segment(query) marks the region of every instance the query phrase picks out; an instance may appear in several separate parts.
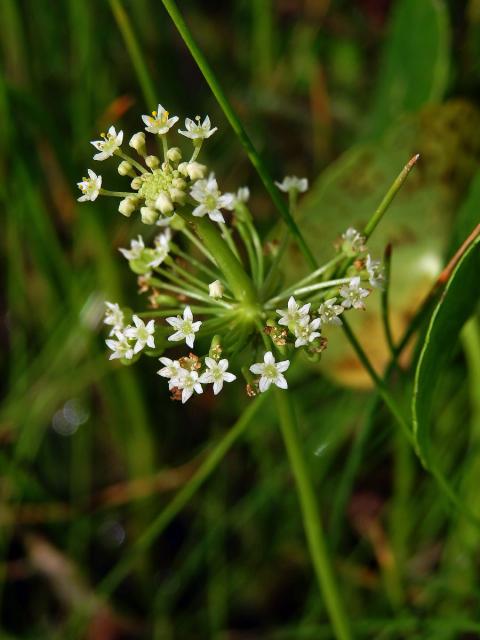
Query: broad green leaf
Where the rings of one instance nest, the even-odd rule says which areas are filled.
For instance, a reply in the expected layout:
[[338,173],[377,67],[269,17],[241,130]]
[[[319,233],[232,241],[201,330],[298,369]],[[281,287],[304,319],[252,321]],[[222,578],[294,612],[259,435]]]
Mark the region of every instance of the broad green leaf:
[[449,32],[447,11],[444,2],[440,0],[397,0],[393,9],[382,55],[376,93],[367,129],[369,134],[376,136],[381,135],[402,114],[416,111],[425,104],[438,101],[443,97],[447,83],[449,71]]
[[477,237],[465,252],[453,272],[446,286],[442,296],[433,314],[426,334],[425,341],[416,369],[412,405],[412,414],[414,438],[417,451],[425,467],[438,473],[433,453],[431,428],[434,399],[440,373],[446,366],[455,348],[460,330],[475,310],[480,300],[480,237]]

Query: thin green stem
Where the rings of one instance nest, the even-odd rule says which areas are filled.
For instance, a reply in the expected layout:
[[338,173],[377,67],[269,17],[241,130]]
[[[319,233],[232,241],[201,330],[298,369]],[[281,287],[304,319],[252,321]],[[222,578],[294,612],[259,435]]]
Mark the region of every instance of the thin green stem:
[[352,638],[347,617],[333,573],[323,527],[315,493],[301,447],[297,431],[296,418],[292,401],[289,393],[281,390],[276,390],[276,402],[278,409],[282,434],[292,470],[295,478],[298,496],[300,501],[304,528],[314,568],[325,602],[335,635],[338,640],[348,640]]
[[184,269],[173,260],[167,264],[175,271],[182,275],[184,278],[193,284],[201,290],[203,289],[208,293],[209,289],[208,284],[196,277],[188,271]]
[[381,293],[381,303],[382,319],[385,337],[388,346],[392,357],[394,360],[396,357],[395,346],[391,329],[389,313],[389,297],[390,287],[391,265],[391,252],[392,248],[390,243],[386,248],[384,257],[385,271],[385,286]]
[[251,236],[248,229],[247,225],[243,222],[238,222],[236,225],[240,236],[246,249],[249,261],[251,274],[254,281],[258,288],[258,266],[257,257],[254,248]]
[[216,305],[230,310],[231,306],[221,301],[210,298],[202,294],[200,294],[195,291],[188,290],[183,287],[172,285],[164,282],[156,278],[152,277],[153,278],[149,278],[149,282],[158,288],[173,292],[193,299],[202,301],[212,305]]
[[402,412],[385,383],[379,376],[373,367],[344,316],[342,322],[342,327],[357,355],[360,361],[370,376],[376,386],[378,391],[392,415],[398,423],[407,439],[412,446],[414,443],[410,425],[404,417]]
[[252,282],[245,271],[242,265],[223,238],[214,224],[207,218],[195,217],[184,210],[179,210],[177,213],[188,223],[192,225],[209,252],[215,256],[215,261],[225,277],[237,301],[251,305],[256,305],[256,291]]
[[234,254],[238,261],[241,261],[239,253],[237,248],[232,238],[232,235],[230,230],[225,223],[219,222],[219,226],[221,230],[221,234],[233,254]]
[[135,197],[137,194],[134,192],[128,192],[112,191],[104,189],[100,189],[99,194],[103,196],[116,197],[122,198],[129,197]]
[[314,271],[310,274],[285,290],[283,293],[287,295],[290,295],[292,291],[301,287],[329,271],[331,269],[344,259],[344,255],[339,254],[319,268]]
[[120,0],[109,0],[110,6],[115,19],[120,30],[140,83],[141,88],[147,105],[149,109],[156,104],[156,92],[149,72],[135,36],[128,17],[121,4]]
[[335,287],[339,285],[346,284],[350,282],[352,278],[340,278],[315,284],[296,289],[290,292],[283,292],[277,296],[269,300],[265,305],[267,307],[271,307],[280,301],[283,300],[291,295],[296,296],[313,292],[323,289],[331,288]]
[[199,239],[191,232],[187,228],[182,228],[181,231],[198,249],[211,263],[217,267],[217,262],[213,256],[205,247]]
[[258,281],[257,279],[258,287],[263,282],[264,272],[264,263],[263,250],[261,242],[254,225],[253,226],[252,220],[248,218],[245,220],[245,224],[249,231],[251,236],[257,259],[258,269]]
[[143,174],[149,171],[137,161],[129,155],[120,149],[118,149],[115,154],[119,156],[124,160],[128,162],[133,166],[138,169],[138,171],[142,174]]
[[368,240],[376,227],[386,212],[391,203],[405,181],[414,165],[415,165],[420,156],[417,154],[412,157],[395,180],[380,204],[366,225],[363,231],[364,236]]
[[287,225],[311,268],[317,268],[316,261],[284,201],[270,176],[265,164],[255,148],[217,79],[214,73],[202,52],[196,43],[191,32],[179,10],[174,0],[162,0],[164,6],[193,57],[234,131],[237,135],[259,175],[275,206]]
[[[157,317],[161,318],[165,317],[178,315],[183,313],[183,308],[178,307],[178,308],[165,309],[159,310],[151,310],[143,312],[137,312],[136,315],[142,318],[153,318]],[[193,314],[208,315],[212,315],[217,316],[223,313],[221,310],[214,308],[194,305],[190,305],[191,310]]]
[[199,270],[204,272],[209,277],[214,279],[212,280],[220,279],[225,285],[225,282],[223,281],[220,273],[214,271],[204,264],[179,248],[178,246],[172,243],[170,246],[173,253],[179,256],[186,261]]

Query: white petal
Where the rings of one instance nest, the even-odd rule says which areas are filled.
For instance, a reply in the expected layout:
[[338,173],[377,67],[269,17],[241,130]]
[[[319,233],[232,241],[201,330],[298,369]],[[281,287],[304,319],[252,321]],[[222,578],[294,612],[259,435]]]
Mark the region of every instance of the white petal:
[[258,363],[250,366],[249,370],[253,373],[258,375],[262,374],[264,368],[264,364],[262,363]]
[[259,384],[259,388],[260,392],[265,392],[270,387],[271,383],[272,382],[270,378],[267,378],[263,376],[260,379]]
[[275,382],[276,386],[282,389],[287,389],[288,387],[287,381],[283,375],[279,374],[279,375],[275,380]]
[[271,351],[269,351],[265,353],[264,358],[264,363],[267,364],[273,364],[275,363],[275,359]]
[[288,360],[284,360],[286,361],[281,361],[276,364],[277,371],[280,373],[282,373],[288,369],[290,365],[290,361]]

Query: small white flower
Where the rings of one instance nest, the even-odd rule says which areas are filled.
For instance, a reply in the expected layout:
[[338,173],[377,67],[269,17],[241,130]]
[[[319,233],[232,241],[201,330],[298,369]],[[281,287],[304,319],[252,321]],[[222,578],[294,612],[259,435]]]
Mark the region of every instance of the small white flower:
[[193,120],[189,118],[186,118],[185,123],[185,127],[186,131],[178,130],[179,133],[193,140],[200,140],[207,139],[217,131],[217,127],[211,128],[211,124],[208,114],[202,123],[200,123],[201,118],[198,116]]
[[130,249],[120,248],[118,249],[126,259],[130,261],[132,260],[136,260],[140,259],[145,248],[144,242],[142,236],[138,235],[138,240],[132,239],[130,245]]
[[377,260],[372,260],[370,254],[368,254],[365,263],[365,267],[368,273],[369,277],[369,281],[372,287],[382,289],[384,286],[385,278],[383,270],[383,265]]
[[342,249],[347,255],[352,257],[359,253],[361,253],[366,250],[365,244],[366,240],[364,236],[353,227],[349,227],[342,235]]
[[338,316],[344,311],[345,307],[341,305],[335,304],[337,299],[336,297],[327,299],[327,300],[318,307],[318,312],[322,325],[333,325],[340,326],[342,323],[341,319]]
[[344,299],[341,304],[346,308],[364,309],[365,307],[362,299],[368,296],[370,292],[366,289],[360,287],[360,277],[356,276],[351,279],[347,287],[345,284],[340,290],[340,294]]
[[165,110],[161,104],[158,104],[157,111],[153,111],[151,116],[147,115],[142,115],[142,119],[145,125],[146,125],[145,130],[150,133],[155,134],[162,135],[166,134],[169,130],[179,119],[177,116],[169,117],[169,112]]
[[310,322],[309,322],[307,318],[304,322],[298,323],[296,325],[294,333],[296,338],[295,344],[295,348],[307,345],[313,341],[317,338],[321,336],[321,333],[317,330],[320,326],[321,322],[320,318],[316,318]]
[[225,222],[220,210],[222,208],[231,209],[233,198],[232,194],[221,194],[217,182],[213,173],[211,173],[208,179],[198,180],[191,189],[190,194],[194,200],[200,203],[192,212],[192,215],[196,217],[202,217],[207,214],[212,221],[221,222]]
[[168,256],[170,248],[171,233],[169,228],[167,228],[164,233],[157,235],[154,242],[155,246],[153,250],[153,258],[149,261],[148,266],[154,268],[159,266],[165,259]]
[[200,321],[193,322],[193,315],[189,306],[187,305],[184,310],[183,318],[179,316],[166,318],[167,323],[171,325],[177,331],[168,338],[169,341],[176,341],[185,340],[187,345],[191,348],[193,348],[195,337],[195,333],[199,331],[202,322]]
[[156,374],[174,381],[184,375],[185,371],[181,366],[178,360],[172,360],[166,357],[162,357],[158,359],[164,366]]
[[284,389],[288,388],[288,384],[283,374],[288,368],[290,364],[290,360],[287,360],[276,363],[275,359],[271,351],[265,353],[263,363],[256,363],[250,367],[250,371],[253,373],[261,376],[259,382],[259,388],[260,392],[266,391],[272,383],[278,387]]
[[119,331],[114,334],[116,339],[107,339],[106,343],[108,347],[112,352],[109,359],[111,360],[116,359],[132,359],[134,354],[132,346],[129,342],[126,336],[121,332]]
[[115,127],[111,126],[109,129],[107,134],[102,134],[102,140],[91,141],[91,143],[100,153],[95,154],[93,157],[94,160],[102,161],[114,155],[115,153],[121,145],[123,140],[123,131],[116,132]]
[[145,325],[144,321],[134,314],[132,318],[135,325],[134,327],[130,326],[124,329],[125,336],[130,339],[136,341],[134,348],[134,352],[135,354],[141,351],[146,346],[151,348],[155,348],[154,335],[155,325],[155,321],[152,319]]
[[308,318],[310,307],[310,302],[300,307],[293,296],[291,296],[288,301],[288,308],[283,310],[277,309],[276,311],[281,317],[277,324],[288,326],[293,332],[296,325],[304,320]]
[[282,182],[275,182],[276,186],[282,191],[287,193],[293,191],[300,193],[306,192],[308,188],[308,178],[299,178],[295,176],[286,176]]
[[214,281],[208,285],[209,287],[209,296],[215,299],[218,299],[223,297],[224,289],[224,287],[220,280],[216,280]]
[[185,374],[175,380],[175,385],[177,388],[182,390],[182,404],[184,404],[192,395],[194,391],[198,394],[204,393],[199,378],[197,371],[192,371],[184,370]]
[[89,201],[94,201],[98,196],[101,188],[102,182],[102,176],[95,174],[91,169],[87,169],[89,178],[84,177],[82,181],[77,183],[78,188],[82,191],[83,195],[78,198],[78,202]]
[[205,363],[208,369],[200,377],[200,382],[204,384],[213,383],[213,389],[215,396],[222,390],[224,382],[231,382],[237,379],[235,375],[227,371],[229,364],[227,359],[222,359],[218,362],[212,358],[206,356]]
[[109,335],[113,335],[117,332],[122,331],[124,324],[124,314],[118,304],[105,301],[106,309],[104,320],[104,324],[112,326],[112,328]]
[[236,194],[232,193],[226,194],[231,196],[231,205],[229,209],[233,210],[237,204],[246,202],[249,200],[250,194],[249,188],[245,186],[238,189]]

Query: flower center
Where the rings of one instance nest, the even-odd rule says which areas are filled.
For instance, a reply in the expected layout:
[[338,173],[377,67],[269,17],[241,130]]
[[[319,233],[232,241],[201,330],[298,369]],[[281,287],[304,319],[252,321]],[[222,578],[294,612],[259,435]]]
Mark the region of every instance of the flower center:
[[276,368],[274,364],[267,364],[264,368],[263,376],[264,375],[265,377],[272,378],[273,379],[277,377],[278,373]]
[[167,191],[172,187],[172,181],[175,175],[170,172],[165,172],[161,169],[157,169],[150,173],[146,173],[141,176],[142,184],[139,189],[139,195],[145,199],[147,206],[154,206],[156,200],[161,193]]

